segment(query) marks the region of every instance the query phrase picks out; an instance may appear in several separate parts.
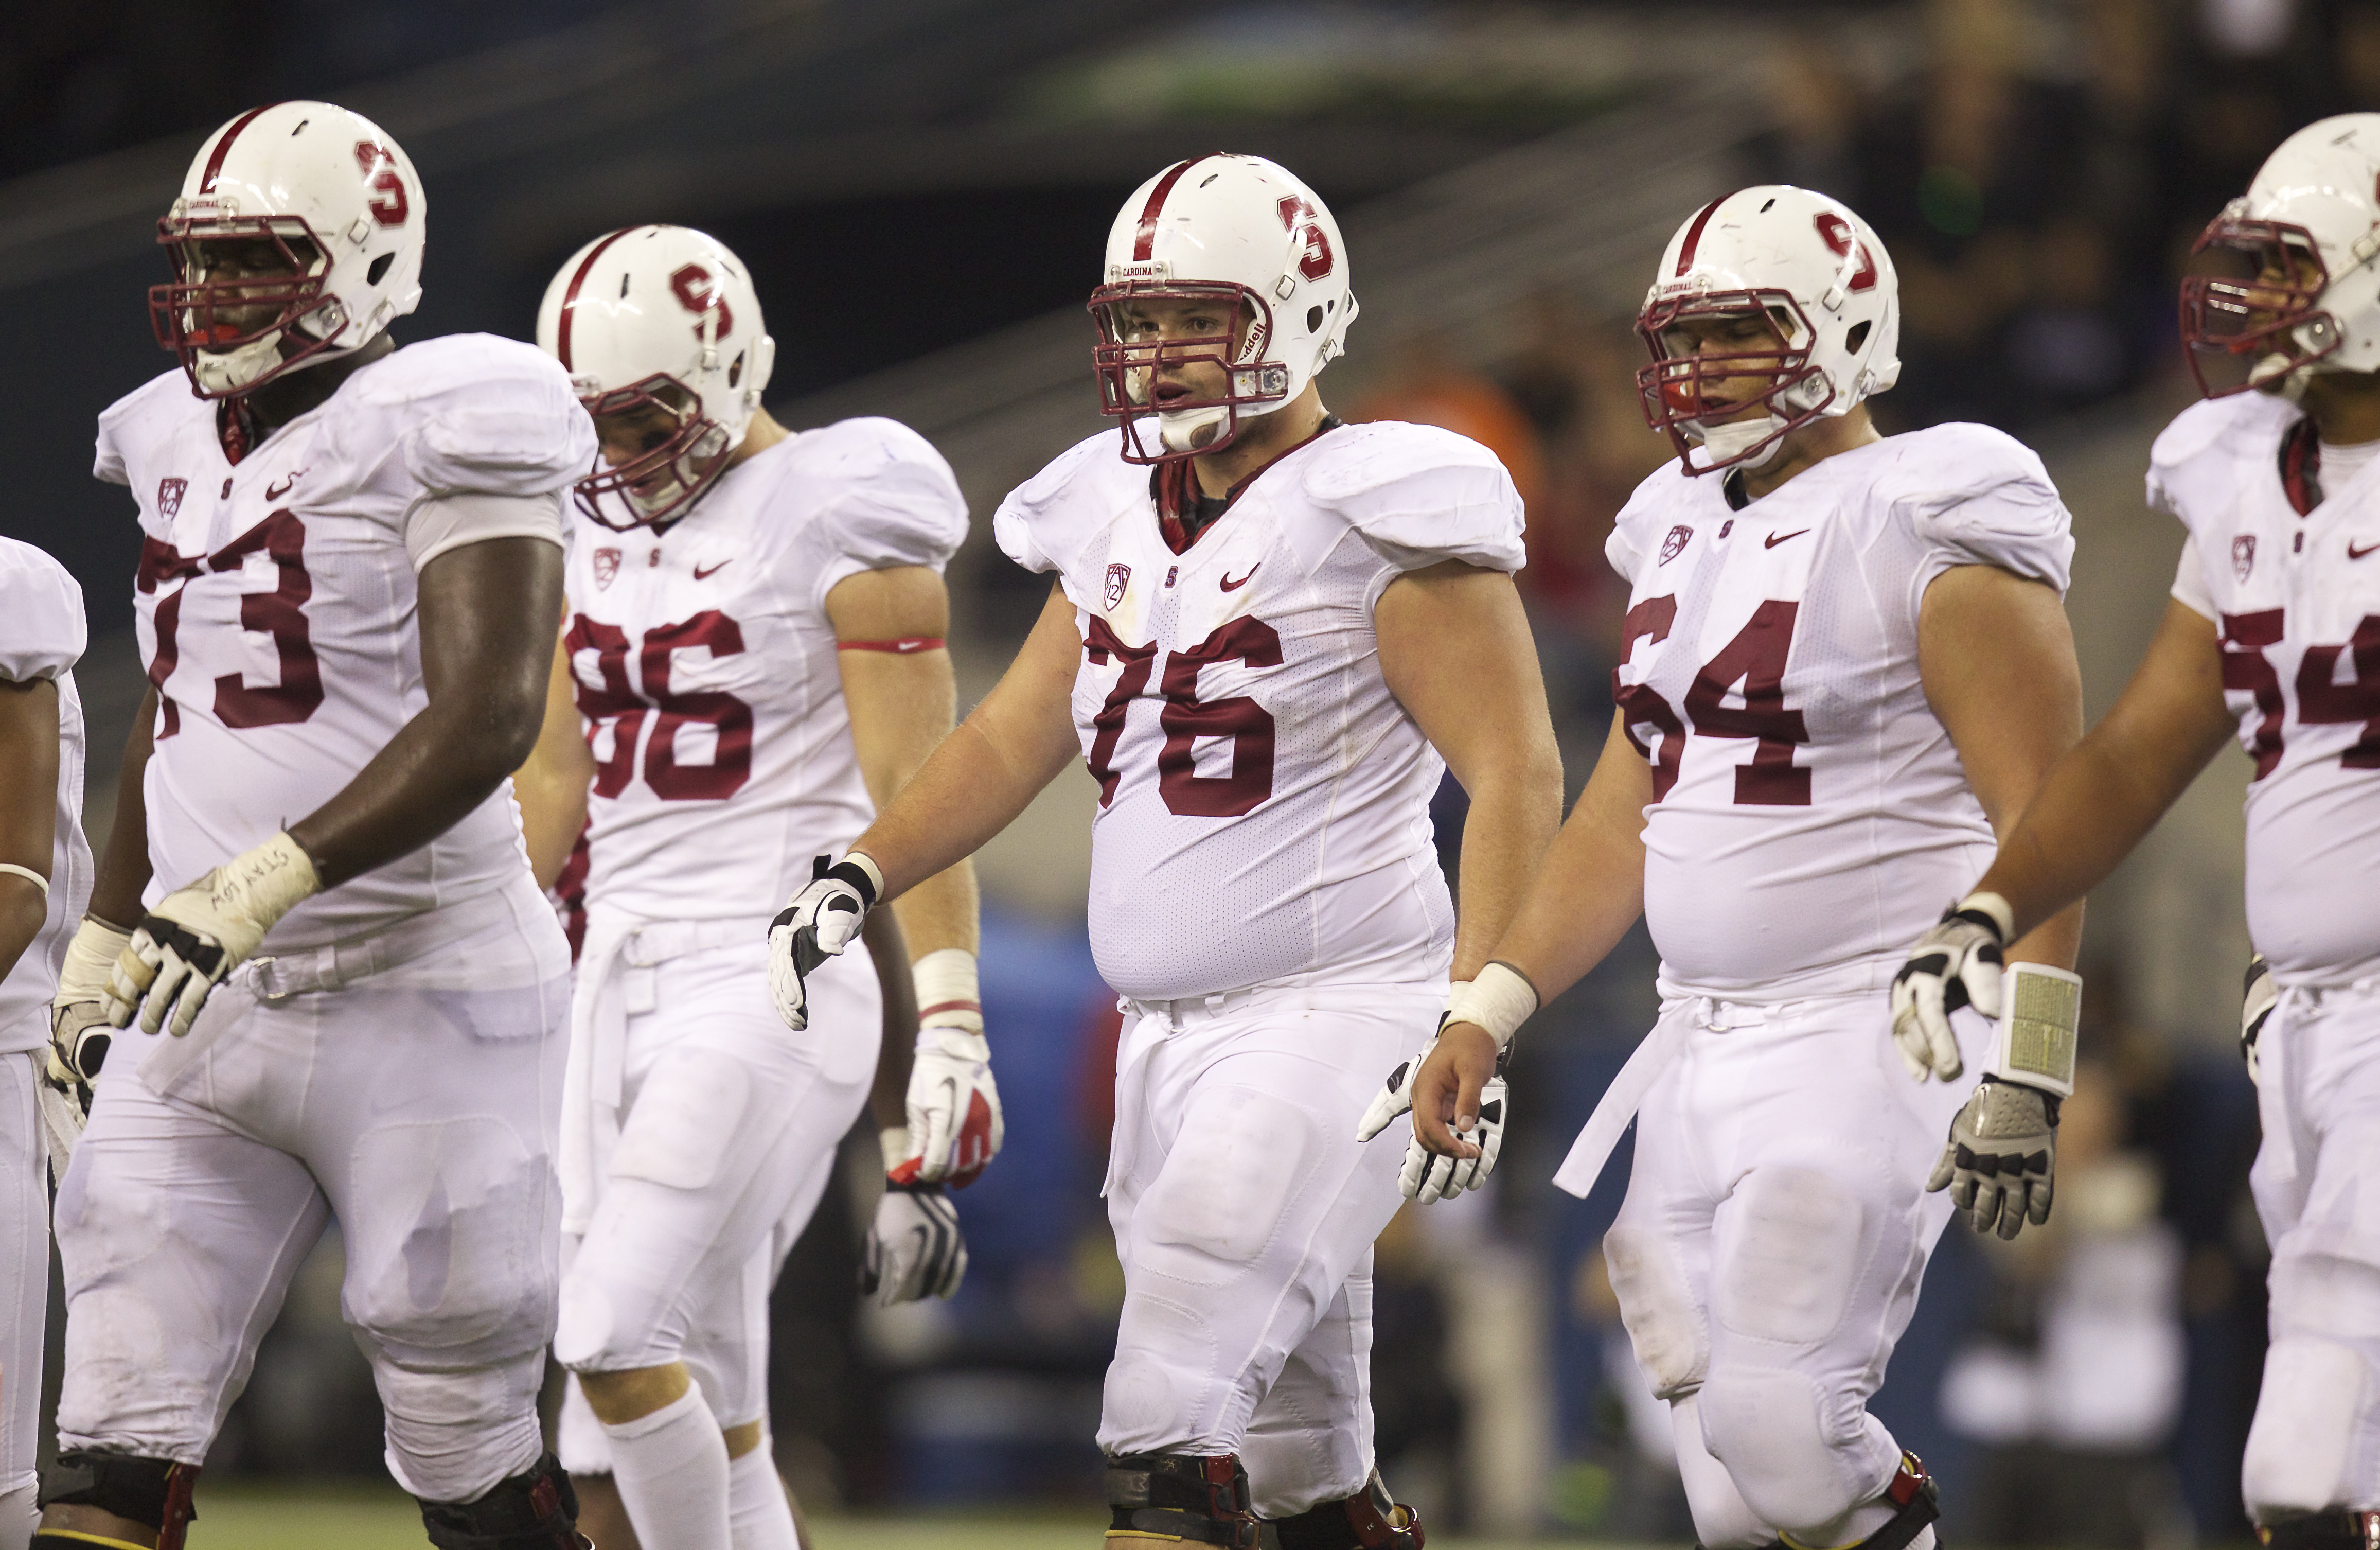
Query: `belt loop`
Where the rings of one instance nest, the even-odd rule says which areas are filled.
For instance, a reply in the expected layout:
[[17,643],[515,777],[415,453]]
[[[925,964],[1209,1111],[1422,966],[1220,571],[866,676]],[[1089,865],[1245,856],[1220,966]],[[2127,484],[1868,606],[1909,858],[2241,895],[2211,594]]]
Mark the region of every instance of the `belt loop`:
[[1215,1014],[1220,1012],[1225,1001],[1229,998],[1227,993],[1210,993],[1203,998],[1204,1008],[1210,1014]]
[[269,1004],[276,1005],[290,998],[295,991],[274,989],[273,970],[277,961],[276,955],[262,955],[249,960],[257,991],[262,1000]]

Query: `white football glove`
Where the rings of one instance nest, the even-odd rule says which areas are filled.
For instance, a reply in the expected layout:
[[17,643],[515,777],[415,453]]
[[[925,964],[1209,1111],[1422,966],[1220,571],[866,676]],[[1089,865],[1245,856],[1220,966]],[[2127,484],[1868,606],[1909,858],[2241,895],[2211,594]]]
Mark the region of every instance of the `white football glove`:
[[[1477,1158],[1457,1158],[1432,1153],[1423,1145],[1417,1134],[1409,1134],[1405,1158],[1400,1176],[1401,1190],[1408,1198],[1426,1202],[1450,1198],[1468,1189],[1481,1189],[1493,1170],[1499,1154],[1508,1111],[1509,1092],[1504,1072],[1510,1045],[1498,1056],[1496,1074],[1481,1086],[1476,1129],[1453,1133],[1479,1146]],[[1358,1142],[1367,1142],[1400,1117],[1411,1113],[1413,1084],[1428,1054],[1427,1049],[1395,1067],[1366,1112],[1355,1134]]]
[[2035,1227],[2046,1223],[2051,1211],[2059,1101],[2056,1095],[2025,1085],[1986,1076],[1951,1123],[1949,1141],[1927,1182],[1928,1192],[1950,1188],[1953,1200],[1978,1233],[1996,1229],[2002,1239],[2013,1239],[2029,1219]]
[[1929,1075],[1946,1081],[1959,1078],[1964,1064],[1949,1015],[1967,1004],[1987,1018],[1997,1018],[2000,1012],[2004,950],[2013,928],[2013,909],[1998,894],[1977,892],[1956,903],[1912,947],[1891,987],[1892,1037],[1912,1077],[1921,1082]]
[[866,914],[881,894],[883,878],[872,861],[855,852],[831,867],[825,856],[815,858],[813,881],[795,896],[772,921],[769,934],[769,982],[774,1006],[788,1028],[799,1031],[807,1027],[806,977],[832,957],[838,956],[859,936]]
[[2240,1046],[2252,1084],[2261,1085],[2258,1043],[2264,1027],[2277,1002],[2279,992],[2264,955],[2253,955],[2244,978]]
[[1001,1148],[1004,1139],[1004,1116],[990,1065],[979,997],[977,960],[973,954],[953,947],[927,954],[912,967],[921,1023],[905,1095],[906,1136],[915,1142],[905,1159],[888,1159],[888,1176],[897,1182],[946,1182],[958,1189],[973,1182]]
[[37,1097],[45,1130],[54,1179],[61,1178],[90,1115],[92,1083],[103,1065],[115,1031],[104,1004],[117,957],[130,942],[132,934],[86,914],[70,940],[51,1005],[51,1045]]
[[321,889],[315,863],[285,831],[164,897],[143,918],[118,957],[106,995],[107,1019],[116,1029],[128,1026],[138,1010],[142,1031],[152,1034],[166,1027],[176,1037],[187,1034],[212,989],[254,953],[272,926],[298,904]]
[[885,1307],[929,1297],[949,1299],[961,1285],[969,1261],[955,1206],[940,1184],[922,1182],[901,1183],[888,1180],[863,1250],[858,1290]]

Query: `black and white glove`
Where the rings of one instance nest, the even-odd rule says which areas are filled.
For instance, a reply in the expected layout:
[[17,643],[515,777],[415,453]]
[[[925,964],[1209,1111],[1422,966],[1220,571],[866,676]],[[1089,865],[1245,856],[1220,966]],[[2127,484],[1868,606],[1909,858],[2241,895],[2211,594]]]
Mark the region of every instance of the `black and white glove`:
[[868,857],[855,852],[831,866],[824,856],[815,859],[813,878],[773,920],[769,934],[769,982],[773,1004],[788,1028],[799,1031],[807,1027],[806,977],[858,938],[867,913],[882,894],[882,874]]
[[2280,992],[2264,955],[2253,955],[2244,976],[2240,1046],[2252,1083],[2261,1086],[2259,1046],[2260,1034],[2277,1004]]
[[1963,1061],[1949,1015],[1968,1004],[1988,1019],[1999,1016],[2005,948],[2013,931],[2013,908],[1998,894],[1976,892],[1955,904],[1912,947],[1891,987],[1892,1037],[1913,1079],[1956,1080],[1963,1071]]
[[[1536,990],[1524,975],[1505,963],[1490,961],[1474,980],[1453,982],[1439,1031],[1457,1022],[1470,1023],[1488,1034],[1497,1049],[1493,1071],[1480,1082],[1475,1128],[1452,1132],[1479,1150],[1476,1157],[1460,1158],[1433,1153],[1422,1143],[1417,1130],[1411,1130],[1399,1184],[1405,1197],[1425,1202],[1447,1199],[1467,1189],[1481,1189],[1494,1170],[1509,1113],[1509,1086],[1505,1077],[1513,1035],[1539,1004]],[[1398,1117],[1412,1113],[1415,1083],[1436,1044],[1394,1068],[1359,1121],[1355,1140],[1366,1143]]]
[[129,945],[133,934],[86,914],[70,940],[51,1005],[51,1045],[37,1096],[55,1179],[60,1178],[87,1122],[92,1099],[91,1084],[103,1068],[115,1029],[107,1013],[105,998],[118,956]]
[[951,947],[924,955],[912,968],[920,1023],[905,1104],[911,1154],[896,1163],[888,1157],[888,1174],[895,1181],[947,1182],[955,1189],[972,1183],[999,1151],[1004,1140],[1004,1117],[991,1068],[979,996],[977,959],[973,954]]
[[[950,1298],[962,1283],[967,1264],[967,1253],[955,1206],[941,1183],[889,1178],[863,1250],[858,1290],[886,1307],[928,1297]],[[905,1133],[896,1128],[881,1132],[887,1163],[908,1151]]]
[[1948,1142],[1927,1182],[1929,1192],[1949,1188],[1952,1200],[1979,1233],[1995,1229],[2003,1239],[2014,1239],[2025,1223],[2046,1224],[2051,1210],[2060,1099],[2056,1094],[1986,1075],[1951,1124]]
[[[1496,1074],[1482,1085],[1475,1128],[1453,1132],[1458,1140],[1472,1142],[1480,1150],[1475,1158],[1458,1158],[1429,1152],[1415,1136],[1410,1139],[1400,1178],[1401,1191],[1408,1198],[1423,1203],[1451,1198],[1466,1190],[1483,1189],[1498,1160],[1509,1112],[1509,1088],[1504,1073],[1509,1056],[1509,1046],[1498,1056]],[[1411,1071],[1404,1073],[1403,1105],[1410,1110]],[[1375,1110],[1394,1096],[1375,1099]],[[1411,1064],[1416,1071],[1424,1056]]]
[[213,988],[253,954],[274,923],[322,886],[313,861],[285,831],[161,898],[143,918],[116,959],[106,997],[107,1019],[117,1029],[129,1025],[137,1010],[142,1032],[154,1034],[164,1028],[176,1037],[186,1035]]

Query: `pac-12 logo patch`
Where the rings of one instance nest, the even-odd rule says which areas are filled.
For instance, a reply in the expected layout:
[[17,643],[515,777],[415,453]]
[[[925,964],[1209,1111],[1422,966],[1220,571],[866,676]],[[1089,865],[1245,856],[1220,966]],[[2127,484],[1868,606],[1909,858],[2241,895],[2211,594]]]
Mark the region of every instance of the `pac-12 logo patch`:
[[1123,563],[1111,563],[1107,567],[1104,588],[1104,606],[1111,610],[1122,601],[1128,584],[1130,574],[1130,565]]
[[187,490],[188,480],[178,477],[167,477],[160,480],[157,494],[157,509],[161,518],[168,523],[175,519]]
[[1690,525],[1679,524],[1671,528],[1663,542],[1658,557],[1658,564],[1665,565],[1675,558],[1684,548],[1691,540],[1694,531]]
[[2256,538],[2252,533],[2234,536],[2231,545],[2231,560],[2236,578],[2243,583],[2247,580],[2252,569],[2255,556]]
[[617,575],[623,556],[622,550],[615,547],[600,547],[593,552],[593,568],[599,589],[606,589]]

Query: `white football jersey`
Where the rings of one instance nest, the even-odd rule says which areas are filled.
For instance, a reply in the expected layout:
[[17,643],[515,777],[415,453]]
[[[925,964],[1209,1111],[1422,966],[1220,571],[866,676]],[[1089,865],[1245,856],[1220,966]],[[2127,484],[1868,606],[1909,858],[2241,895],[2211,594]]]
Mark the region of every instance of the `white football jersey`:
[[0,983],[0,1054],[45,1047],[50,1031],[47,1008],[69,940],[86,907],[93,877],[92,859],[80,824],[85,763],[83,714],[71,668],[85,650],[87,631],[80,587],[57,561],[37,547],[0,536],[0,677],[19,684],[43,679],[55,682],[58,702],[58,749],[54,838],[46,917],[41,932]]
[[657,921],[771,914],[809,879],[812,858],[843,850],[874,816],[850,732],[826,595],[857,571],[909,565],[941,570],[967,532],[965,504],[949,466],[924,438],[892,421],[868,417],[795,434],[728,470],[688,514],[663,531],[609,530],[579,515],[573,521],[568,576],[572,617],[565,639],[581,716],[599,769],[590,792],[586,907]]
[[[131,487],[144,534],[135,592],[140,648],[161,702],[144,787],[154,901],[313,812],[346,786],[429,702],[420,669],[415,561],[406,539],[419,509],[435,496],[473,493],[554,498],[551,534],[560,539],[559,493],[594,462],[595,433],[559,365],[528,345],[472,334],[415,343],[355,372],[326,402],[286,423],[233,465],[217,433],[215,405],[193,398],[180,371],[163,375],[110,407],[100,419],[95,475]],[[509,782],[424,848],[303,902],[269,933],[264,946],[295,950],[381,930],[407,916],[490,892],[523,874],[528,863]]]
[[1631,739],[1653,765],[1654,803],[1646,810],[1645,915],[1662,960],[1663,992],[1764,1003],[1885,989],[1914,938],[1975,883],[1994,854],[1994,834],[1920,682],[1917,650],[1920,601],[1932,580],[1951,567],[1988,564],[2065,591],[2072,549],[2069,517],[2036,456],[2004,433],[1976,425],[1949,424],[1888,438],[1826,459],[1740,510],[1730,509],[1721,477],[1686,477],[1674,463],[1646,479],[1620,515],[1606,553],[1633,588],[1614,689]]
[[2221,637],[2223,690],[2256,770],[2245,796],[2247,918],[2252,938],[2283,984],[2344,984],[2380,974],[2380,464],[2323,488],[2324,501],[2301,518],[2289,497],[2281,471],[2284,442],[2303,419],[2295,407],[2259,393],[2198,403],[2177,417],[2154,444],[2147,483],[2149,504],[2178,518],[2191,533],[2184,559],[2196,572],[2178,577],[2173,594],[2216,622]]
[[1123,462],[1112,430],[1078,444],[1007,497],[994,521],[1000,545],[1028,570],[1054,571],[1076,612],[1086,648],[1073,694],[1074,718],[1101,799],[1095,823],[1087,929],[1108,985],[1139,1000],[1173,999],[1264,985],[1420,982],[1445,975],[1451,953],[1452,911],[1427,811],[1444,764],[1390,692],[1379,668],[1372,604],[1401,573],[1451,559],[1510,573],[1523,566],[1521,502],[1502,465],[1482,445],[1438,428],[1382,421],[1332,429],[1266,467],[1183,554],[1161,536],[1149,469]]

